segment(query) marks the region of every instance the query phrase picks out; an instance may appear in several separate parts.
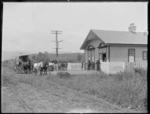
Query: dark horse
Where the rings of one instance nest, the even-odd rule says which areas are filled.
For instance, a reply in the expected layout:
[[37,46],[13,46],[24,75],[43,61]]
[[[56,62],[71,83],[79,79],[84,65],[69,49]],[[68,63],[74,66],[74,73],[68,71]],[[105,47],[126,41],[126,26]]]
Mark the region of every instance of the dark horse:
[[26,62],[24,62],[22,66],[23,66],[23,69],[26,74],[28,73],[32,73],[33,69],[33,64],[30,60]]
[[23,62],[22,65],[23,69],[26,74],[30,72],[30,65],[28,60],[27,62]]
[[43,67],[41,67],[40,74],[43,75],[47,75],[48,63],[49,62],[43,62]]

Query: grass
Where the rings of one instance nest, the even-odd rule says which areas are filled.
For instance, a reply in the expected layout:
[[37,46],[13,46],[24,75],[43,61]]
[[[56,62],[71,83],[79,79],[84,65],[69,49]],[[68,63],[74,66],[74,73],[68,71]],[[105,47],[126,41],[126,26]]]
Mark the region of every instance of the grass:
[[10,70],[11,71],[7,71],[3,69],[2,70],[1,80],[2,78],[1,82],[2,80],[2,84],[3,86],[7,86],[11,85],[12,86],[13,85],[14,86],[18,84],[18,82],[17,78],[14,77],[14,73]]
[[22,74],[18,75],[20,74],[16,75],[16,74],[10,67],[9,69],[5,67],[3,68],[2,69],[2,73],[1,77],[2,81],[1,79],[2,83],[2,85],[5,86],[12,86],[10,87],[18,85],[20,83],[33,84],[34,79],[35,79],[33,75],[27,75],[29,76],[25,75],[20,75]]
[[[55,76],[49,75],[51,76],[46,76],[42,78],[48,81],[51,81],[60,85],[80,91],[84,93],[94,95],[100,98],[104,99],[109,102],[126,108],[130,107],[131,109],[143,111],[147,111],[147,71],[146,71],[142,69],[135,68],[134,71],[130,72],[127,71],[116,74],[107,75],[103,73],[88,74],[76,75],[72,75],[67,72],[60,72]],[[28,84],[37,85],[41,83],[44,87],[44,82],[39,80],[41,77],[34,78],[37,76],[29,75],[16,75],[14,71],[6,69],[2,70],[2,85],[5,86],[15,86],[19,83],[24,83]]]
[[[69,74],[69,78],[66,79],[67,75],[65,78],[65,73],[58,73],[57,76],[51,77],[51,76],[47,78],[59,84],[76,90],[81,91],[88,94],[94,95],[100,98],[104,99],[109,102],[120,106],[125,108],[129,108],[130,107],[131,109],[143,111],[147,111],[147,71],[144,71],[146,70],[136,68],[135,70],[131,72],[127,71],[116,74],[107,75],[103,73],[98,74],[98,73],[90,75],[74,75],[72,76]],[[61,74],[62,76],[59,75]]]

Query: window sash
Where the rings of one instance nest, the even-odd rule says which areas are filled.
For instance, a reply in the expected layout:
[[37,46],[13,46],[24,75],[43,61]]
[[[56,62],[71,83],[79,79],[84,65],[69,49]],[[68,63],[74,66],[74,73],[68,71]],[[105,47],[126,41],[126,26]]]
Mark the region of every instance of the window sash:
[[133,57],[133,61],[132,62],[135,62],[135,49],[128,49],[128,62],[131,62],[131,57],[132,59]]
[[134,56],[135,54],[135,50],[133,49],[129,49],[129,56]]
[[147,51],[143,51],[142,55],[143,57],[142,56],[143,60],[147,60]]
[[88,50],[88,60],[90,60],[90,50]]
[[95,50],[88,50],[88,60],[93,61],[91,62],[95,62]]

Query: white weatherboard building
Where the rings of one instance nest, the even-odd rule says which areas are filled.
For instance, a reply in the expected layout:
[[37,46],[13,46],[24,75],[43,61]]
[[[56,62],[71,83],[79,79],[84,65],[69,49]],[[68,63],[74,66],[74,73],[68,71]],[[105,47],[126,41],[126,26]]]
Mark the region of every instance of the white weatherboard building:
[[147,64],[147,33],[140,32],[136,32],[134,28],[133,31],[130,27],[129,31],[119,31],[101,30],[90,30],[80,49],[84,50],[84,54],[85,56],[84,60],[86,64],[88,61],[89,60],[93,62],[96,62],[97,59],[100,59],[101,62],[115,62],[134,63],[138,63]]

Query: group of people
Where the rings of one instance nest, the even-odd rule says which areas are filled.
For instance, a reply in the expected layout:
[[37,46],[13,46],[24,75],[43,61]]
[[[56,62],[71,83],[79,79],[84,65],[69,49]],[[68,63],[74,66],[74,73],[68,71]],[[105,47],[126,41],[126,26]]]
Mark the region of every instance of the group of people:
[[40,72],[40,76],[41,75],[46,75],[48,70],[50,71],[59,70],[65,70],[65,67],[68,67],[66,66],[67,64],[59,62],[40,62],[38,63],[34,63],[33,66],[33,72],[35,72],[35,74],[39,74],[38,72]]
[[[18,63],[16,65],[16,69],[20,67],[22,71],[25,71],[23,72],[27,74],[30,73],[34,73],[38,75],[38,74],[42,75],[46,75],[48,70],[50,71],[59,70],[65,70],[66,67],[67,69],[67,63],[54,61],[53,63],[53,61],[49,62],[44,61],[42,62],[34,62],[29,59],[30,60],[25,61],[27,62],[18,61]],[[95,70],[95,67],[97,71],[99,71],[102,69],[100,68],[101,64],[99,58],[95,63],[89,60],[88,61],[88,70]]]
[[101,64],[99,59],[95,62],[97,63],[91,62],[92,61],[88,60],[88,70],[92,70],[90,69],[95,70],[95,65],[96,67],[97,72],[98,71],[102,70],[100,68],[100,64]]
[[20,73],[23,72],[27,74],[30,73],[34,73],[38,75],[46,75],[48,70],[50,71],[59,70],[64,70],[67,64],[59,62],[48,62],[44,61],[40,62],[34,62],[30,60],[25,61],[27,62],[17,61],[16,65],[15,69],[16,67],[16,70],[20,72]]

